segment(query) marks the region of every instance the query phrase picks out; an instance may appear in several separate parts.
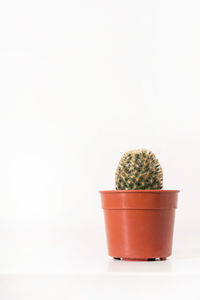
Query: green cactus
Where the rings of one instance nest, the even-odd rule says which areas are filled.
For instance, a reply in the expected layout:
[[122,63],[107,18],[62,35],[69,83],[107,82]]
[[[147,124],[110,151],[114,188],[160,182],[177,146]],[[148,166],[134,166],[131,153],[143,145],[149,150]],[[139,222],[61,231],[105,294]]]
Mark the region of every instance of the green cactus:
[[151,151],[144,149],[140,149],[138,150],[134,150],[126,152],[122,157],[117,168],[115,176],[115,180],[116,190],[134,190],[155,189],[162,189],[163,185],[163,176],[162,169],[159,162],[155,156]]

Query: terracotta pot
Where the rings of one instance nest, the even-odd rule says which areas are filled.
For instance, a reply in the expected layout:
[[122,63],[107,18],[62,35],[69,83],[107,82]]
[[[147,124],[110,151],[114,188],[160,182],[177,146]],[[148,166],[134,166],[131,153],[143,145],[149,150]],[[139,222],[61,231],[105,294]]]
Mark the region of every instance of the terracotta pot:
[[102,200],[102,205],[104,212],[106,230],[108,247],[108,254],[116,259],[133,260],[154,260],[157,258],[164,260],[171,255],[175,212],[175,208],[177,207],[178,190],[116,190],[112,191],[100,191]]

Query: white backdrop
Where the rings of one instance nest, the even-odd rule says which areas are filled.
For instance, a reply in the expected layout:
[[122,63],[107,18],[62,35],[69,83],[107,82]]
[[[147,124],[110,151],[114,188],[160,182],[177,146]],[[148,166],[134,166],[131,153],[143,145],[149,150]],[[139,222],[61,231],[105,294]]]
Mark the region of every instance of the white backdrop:
[[167,1],[151,0],[142,0],[136,1],[122,0],[48,1],[44,0],[26,1],[8,1],[1,2],[0,17],[0,120],[0,220],[1,228],[21,226],[25,228],[33,224],[38,227],[49,224],[65,226],[72,236],[73,228],[85,228],[84,234],[90,235],[90,229],[94,229],[101,240],[105,232],[98,189],[114,189],[114,173],[121,155],[128,150],[144,147],[154,151],[164,170],[164,189],[181,189],[176,221],[176,240],[185,239],[185,245],[199,241],[200,217],[199,219],[200,199],[198,195],[200,162],[200,120],[199,115],[200,83],[200,37],[199,0],[186,1],[172,0]]

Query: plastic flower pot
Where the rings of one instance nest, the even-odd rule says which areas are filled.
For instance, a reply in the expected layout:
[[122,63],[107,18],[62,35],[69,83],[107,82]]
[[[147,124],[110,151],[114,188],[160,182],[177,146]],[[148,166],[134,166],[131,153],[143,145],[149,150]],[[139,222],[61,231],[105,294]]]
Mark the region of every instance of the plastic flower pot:
[[177,207],[178,190],[115,190],[111,191],[100,191],[104,213],[108,248],[108,254],[116,259],[131,260],[154,260],[157,258],[164,260],[172,254],[172,246],[174,225],[175,211]]

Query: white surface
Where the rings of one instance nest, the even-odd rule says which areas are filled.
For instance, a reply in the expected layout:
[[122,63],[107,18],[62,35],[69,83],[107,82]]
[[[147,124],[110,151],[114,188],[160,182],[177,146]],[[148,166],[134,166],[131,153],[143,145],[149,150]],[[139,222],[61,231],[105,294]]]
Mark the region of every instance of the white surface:
[[2,300],[9,300],[13,299],[18,300],[36,299],[40,300],[49,299],[58,299],[62,300],[70,298],[71,299],[91,300],[96,299],[111,299],[122,300],[124,299],[131,300],[136,298],[142,300],[150,299],[154,300],[167,299],[165,300],[173,299],[177,300],[182,299],[187,299],[198,300],[200,295],[199,288],[199,277],[195,275],[168,276],[164,276],[159,274],[138,276],[132,275],[133,276],[127,275],[122,276],[114,275],[111,276],[109,275],[84,275],[72,276],[53,276],[49,275],[43,276],[17,276],[11,275],[0,277],[0,292]]

